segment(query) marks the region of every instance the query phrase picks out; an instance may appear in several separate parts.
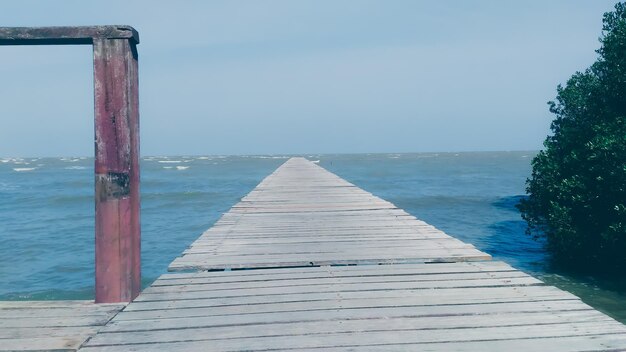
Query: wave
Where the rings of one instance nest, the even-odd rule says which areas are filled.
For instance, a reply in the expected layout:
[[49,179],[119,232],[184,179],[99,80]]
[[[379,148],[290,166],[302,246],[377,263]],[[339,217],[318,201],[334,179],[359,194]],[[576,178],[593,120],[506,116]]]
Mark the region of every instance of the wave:
[[36,169],[37,168],[34,167],[30,168],[13,168],[14,171],[19,172],[23,172],[32,171]]
[[490,203],[491,198],[487,197],[463,195],[436,195],[410,196],[397,196],[393,197],[383,194],[381,194],[389,200],[403,208],[410,209],[428,209],[439,208],[462,207],[474,207]]
[[0,191],[6,191],[15,190],[19,188],[18,186],[11,184],[3,182],[0,182]]
[[179,160],[159,160],[158,163],[180,163],[183,161]]
[[189,169],[189,166],[176,166],[176,169],[179,170],[184,170]]
[[24,163],[24,159],[22,158],[6,158],[4,159],[0,159],[0,162],[5,163],[9,163],[9,162],[17,164],[21,164]]
[[[73,194],[52,195],[48,196],[47,200],[50,204],[63,205],[79,206],[85,204],[90,204],[93,200],[93,194],[89,191],[85,191],[89,193]],[[80,214],[71,214],[73,215],[68,215],[64,218],[67,219],[71,216],[78,216],[80,219]],[[54,219],[53,221],[58,221],[58,219]]]
[[492,203],[493,206],[498,208],[503,209],[509,210],[517,212],[518,211],[516,207],[520,202],[522,200],[527,198],[527,196],[525,195],[512,195],[514,196],[510,196],[502,197]]
[[288,156],[251,156],[251,158],[266,159],[287,159],[290,157]]

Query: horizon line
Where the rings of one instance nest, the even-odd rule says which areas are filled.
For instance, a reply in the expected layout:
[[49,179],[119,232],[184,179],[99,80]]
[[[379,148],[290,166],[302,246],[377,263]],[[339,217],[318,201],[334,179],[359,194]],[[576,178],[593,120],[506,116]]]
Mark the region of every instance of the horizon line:
[[[521,149],[519,150],[480,150],[458,151],[427,151],[405,152],[349,152],[327,153],[317,153],[313,152],[309,153],[270,153],[248,154],[173,154],[164,154],[140,155],[140,158],[171,157],[239,157],[262,156],[276,156],[293,157],[310,155],[312,156],[335,155],[375,155],[398,154],[458,154],[481,153],[507,153],[520,152],[537,153],[543,149],[530,150],[532,149]],[[46,156],[0,156],[1,160],[20,159],[51,158],[93,158],[95,155],[48,155]]]

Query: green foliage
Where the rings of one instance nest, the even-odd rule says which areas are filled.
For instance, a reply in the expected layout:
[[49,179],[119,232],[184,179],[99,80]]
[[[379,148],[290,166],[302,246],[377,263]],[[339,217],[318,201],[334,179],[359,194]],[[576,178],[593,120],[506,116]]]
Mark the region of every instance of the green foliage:
[[517,206],[528,224],[528,232],[536,237],[546,237],[548,248],[557,262],[573,267],[615,270],[626,268],[626,3],[621,2],[615,5],[615,11],[604,14],[602,34],[598,60],[584,72],[577,72],[568,80],[565,86],[558,86],[556,101],[549,102],[550,111],[556,115],[551,125],[552,134],[545,139],[544,149],[532,161],[533,172],[527,183],[528,197]]

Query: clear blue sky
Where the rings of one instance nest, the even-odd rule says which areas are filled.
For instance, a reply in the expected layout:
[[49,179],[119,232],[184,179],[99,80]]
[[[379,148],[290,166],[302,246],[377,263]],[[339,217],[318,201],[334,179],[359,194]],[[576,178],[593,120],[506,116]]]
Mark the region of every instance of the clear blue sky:
[[[139,30],[141,143],[143,155],[468,151],[491,150],[539,150],[552,118],[545,103],[555,97],[555,88],[577,70],[583,70],[595,60],[603,13],[612,9],[614,1],[595,0],[465,1],[339,1],[62,1],[3,1],[0,13],[0,26],[20,26],[128,24]],[[41,47],[0,47],[0,156],[93,155],[93,101],[91,47],[87,46]]]

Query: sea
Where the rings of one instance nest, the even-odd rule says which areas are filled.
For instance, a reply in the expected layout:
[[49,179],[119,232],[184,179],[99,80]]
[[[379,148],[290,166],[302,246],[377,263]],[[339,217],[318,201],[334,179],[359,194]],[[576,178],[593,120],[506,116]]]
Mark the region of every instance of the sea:
[[[531,171],[531,161],[536,152],[501,152],[365,154],[311,154],[301,155],[358,186],[392,203],[449,234],[478,248],[550,284],[572,292],[594,307],[626,323],[626,279],[622,277],[605,277],[578,275],[561,271],[553,266],[541,240],[535,240],[525,233],[526,226],[515,206],[525,194],[525,182]],[[0,158],[0,300],[37,300],[94,299],[94,238],[93,157],[64,157],[60,158]],[[168,264],[266,176],[288,159],[290,155],[206,156],[154,156],[141,158],[142,277],[144,287],[166,271]]]

